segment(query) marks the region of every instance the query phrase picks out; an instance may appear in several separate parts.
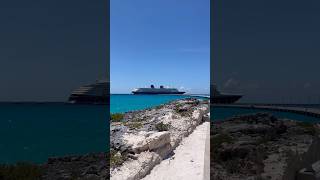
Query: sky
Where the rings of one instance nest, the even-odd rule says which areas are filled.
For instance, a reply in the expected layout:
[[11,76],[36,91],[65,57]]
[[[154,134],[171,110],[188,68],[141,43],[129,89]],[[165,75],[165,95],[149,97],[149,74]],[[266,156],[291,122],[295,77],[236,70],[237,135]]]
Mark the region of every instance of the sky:
[[177,88],[188,93],[209,93],[210,79],[210,0],[134,0],[111,0],[110,39],[110,79],[111,93],[131,93],[131,90],[138,87],[148,87],[153,83],[157,88],[161,85]]
[[107,10],[106,1],[102,0],[95,1],[81,0],[53,0],[55,1],[33,0],[28,1],[22,0],[6,0],[1,2],[0,11],[0,20],[1,24],[0,33],[0,82],[1,86],[0,91],[0,101],[66,101],[72,90],[82,85],[93,82],[98,79],[106,78],[107,50]]
[[320,73],[319,69],[320,65],[320,13],[319,9],[320,5],[320,1],[316,0],[301,1],[295,0],[240,0],[224,0],[222,1],[214,1],[212,30],[213,44],[212,48],[213,62],[212,61],[213,80],[218,86],[221,91],[228,92],[234,92],[243,94],[242,102],[297,103],[320,103]]

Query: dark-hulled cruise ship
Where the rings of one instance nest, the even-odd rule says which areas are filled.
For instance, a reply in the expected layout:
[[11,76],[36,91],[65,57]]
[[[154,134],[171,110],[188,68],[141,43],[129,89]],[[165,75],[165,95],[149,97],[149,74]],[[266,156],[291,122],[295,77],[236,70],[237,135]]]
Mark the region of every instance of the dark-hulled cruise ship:
[[160,86],[160,88],[155,88],[154,85],[151,85],[150,88],[137,88],[132,91],[133,94],[154,94],[152,95],[161,94],[183,94],[186,92],[179,91],[175,88],[165,88],[164,86]]
[[109,100],[109,82],[103,80],[99,80],[95,82],[97,83],[82,86],[79,88],[73,91],[70,96],[68,101],[71,103],[93,104],[108,104]]
[[229,104],[234,103],[239,100],[242,96],[243,95],[235,94],[230,94],[220,93],[217,89],[216,85],[212,85],[211,90],[211,94],[210,99],[211,103],[216,104]]

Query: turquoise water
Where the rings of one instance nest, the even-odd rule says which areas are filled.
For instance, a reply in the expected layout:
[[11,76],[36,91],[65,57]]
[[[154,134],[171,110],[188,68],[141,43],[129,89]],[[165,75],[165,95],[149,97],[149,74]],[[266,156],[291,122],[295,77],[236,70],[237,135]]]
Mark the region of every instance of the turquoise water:
[[110,112],[113,113],[121,113],[134,110],[140,110],[159,105],[175,100],[189,97],[191,96],[183,95],[140,95],[120,94],[112,94],[110,100]]
[[7,103],[0,103],[0,163],[13,163],[19,161],[29,161],[37,163],[42,163],[46,161],[48,157],[69,155],[74,154],[83,154],[91,152],[102,152],[108,150],[108,117],[108,107],[99,105],[75,105],[59,103],[47,103],[43,104],[25,103],[21,104]]
[[[42,163],[46,161],[48,157],[90,153],[91,152],[100,152],[108,150],[109,142],[108,134],[109,124],[108,110],[112,113],[136,110],[140,110],[169,102],[175,100],[190,97],[186,95],[111,95],[110,107],[102,105],[77,105],[58,103],[45,103],[41,104],[31,103],[0,103],[0,163],[12,163],[20,161],[29,161],[37,163]],[[229,108],[213,108],[210,116],[215,120],[223,119],[237,115],[271,111],[249,109]],[[319,122],[318,118],[309,117],[297,114],[282,112],[272,112],[277,117],[294,119],[304,121]]]
[[135,110],[139,110],[159,105],[170,101],[188,97],[190,96],[157,95],[155,96],[145,95],[111,95],[111,107],[100,105],[79,105],[59,103],[0,103],[0,163],[12,163],[24,161],[38,163],[42,163],[46,162],[48,157],[83,154],[94,152],[102,152],[108,150],[109,146],[109,141],[108,134],[109,124],[108,111],[115,112],[123,112]]
[[249,114],[261,112],[266,112],[270,113],[279,118],[284,118],[296,120],[300,121],[311,122],[320,122],[320,118],[312,117],[307,116],[299,114],[287,112],[281,112],[269,110],[248,109],[240,108],[232,108],[214,107],[216,108],[211,108],[211,119],[214,120],[220,120],[232,117],[232,116],[239,115]]
[[[140,95],[118,94],[120,95],[112,94],[110,102],[110,113],[121,113],[134,110],[140,110],[155,106],[166,103],[170,101],[189,97],[191,96],[186,95]],[[315,122],[319,122],[320,118],[311,117],[293,113],[285,112],[281,112],[266,110],[249,109],[237,108],[212,108],[211,111],[211,118],[214,120],[229,118],[236,115],[240,115],[256,113],[261,112],[268,112],[280,118],[285,118],[297,120],[302,121]]]

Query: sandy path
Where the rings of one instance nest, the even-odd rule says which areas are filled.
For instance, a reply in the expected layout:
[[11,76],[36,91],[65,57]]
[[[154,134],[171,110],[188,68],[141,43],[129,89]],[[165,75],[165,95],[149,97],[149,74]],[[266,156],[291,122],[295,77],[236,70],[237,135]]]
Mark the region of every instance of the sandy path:
[[210,136],[206,135],[209,133],[210,124],[209,122],[205,122],[198,126],[194,131],[194,132],[184,139],[183,139],[181,143],[174,151],[175,155],[172,157],[163,161],[158,165],[154,167],[150,174],[146,176],[143,180],[204,180],[205,158],[206,138]]

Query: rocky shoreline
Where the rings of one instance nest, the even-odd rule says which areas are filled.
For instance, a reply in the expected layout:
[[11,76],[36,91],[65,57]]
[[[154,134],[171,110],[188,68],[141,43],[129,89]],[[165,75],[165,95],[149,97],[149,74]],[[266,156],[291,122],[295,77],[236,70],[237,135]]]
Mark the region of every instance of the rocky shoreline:
[[253,180],[257,179],[262,180],[292,180],[297,179],[302,168],[309,167],[315,162],[320,160],[320,152],[319,127],[315,124],[305,122],[301,122],[285,119],[279,119],[269,114],[263,113],[235,117],[220,121],[215,121],[211,123],[211,168],[210,166],[211,179],[218,180],[237,180],[248,179]]
[[107,153],[89,153],[91,154],[69,156],[53,158],[49,158],[46,164],[42,165],[43,170],[44,174],[41,179],[48,180],[71,180],[75,179],[92,180],[102,180],[109,179],[109,158]]
[[111,155],[110,160],[111,164],[110,171],[111,180],[137,180],[142,178],[148,174],[152,169],[164,159],[170,157],[174,149],[177,147],[184,137],[188,136],[201,123],[210,119],[207,115],[209,110],[209,102],[199,100],[192,98],[179,100],[157,107],[145,110],[125,113],[121,122],[114,122],[111,124],[110,137],[110,145]]

